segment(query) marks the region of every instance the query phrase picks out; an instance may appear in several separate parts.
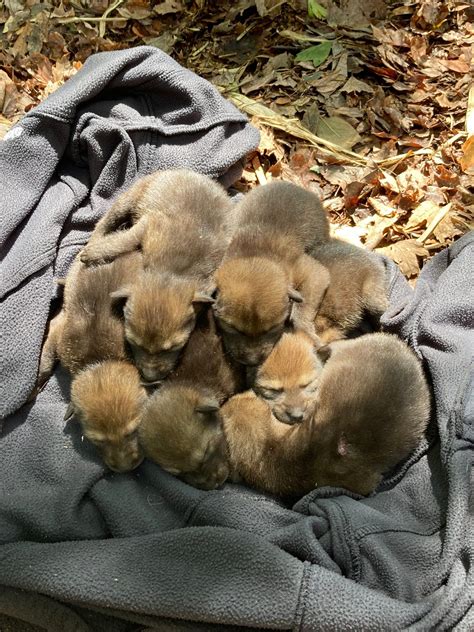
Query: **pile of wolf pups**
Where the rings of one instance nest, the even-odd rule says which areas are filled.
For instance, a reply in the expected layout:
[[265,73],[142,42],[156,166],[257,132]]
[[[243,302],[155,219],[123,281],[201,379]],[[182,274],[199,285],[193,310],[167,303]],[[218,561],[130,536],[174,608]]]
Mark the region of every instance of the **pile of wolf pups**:
[[72,375],[71,402],[66,417],[78,416],[84,436],[97,446],[106,465],[119,473],[137,468],[145,456],[192,485],[212,490],[227,481],[242,481],[262,491],[286,497],[301,496],[318,486],[331,485],[364,495],[373,492],[385,474],[414,449],[424,433],[429,417],[429,392],[419,361],[401,340],[386,333],[365,333],[369,322],[374,330],[388,302],[384,266],[373,253],[329,237],[329,223],[317,195],[281,180],[253,190],[233,204],[221,185],[202,175],[184,169],[158,172],[142,178],[116,199],[73,264],[65,281],[62,310],[51,320],[40,362],[38,388],[48,379],[57,358]]

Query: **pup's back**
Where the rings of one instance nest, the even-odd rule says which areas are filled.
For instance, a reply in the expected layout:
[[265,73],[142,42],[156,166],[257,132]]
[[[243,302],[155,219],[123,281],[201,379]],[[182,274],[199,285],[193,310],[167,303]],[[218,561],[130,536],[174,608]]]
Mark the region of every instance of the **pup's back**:
[[[221,243],[228,241],[233,221],[233,205],[223,187],[208,177],[186,169],[177,169],[156,172],[139,179],[115,201],[104,217],[99,221],[88,244],[81,254],[81,260],[89,264],[110,260],[123,253],[141,247],[144,254],[144,265],[171,271],[183,254],[197,265],[199,257],[205,255],[207,260],[219,257]],[[169,245],[167,252],[162,252],[164,246]],[[200,240],[205,242],[204,249],[199,244]],[[116,230],[125,224],[126,230]]]
[[388,291],[385,270],[382,263],[374,254],[356,246],[333,238],[327,243],[317,245],[311,253],[314,258],[328,269],[330,277],[330,283],[321,305],[315,322],[316,332],[325,343],[342,338],[353,331],[364,326],[378,327],[380,317],[388,305]]
[[229,459],[232,479],[237,480],[242,479],[249,485],[262,491],[282,496],[299,496],[314,489],[313,472],[314,454],[311,446],[308,424],[288,425],[279,421],[274,417],[268,404],[250,391],[246,391],[231,398],[221,409],[224,432],[228,446]]
[[110,294],[138,276],[142,268],[140,253],[131,253],[118,258],[111,263],[96,267],[87,267],[76,259],[66,279],[64,294],[64,322],[58,342],[58,355],[61,362],[71,373],[75,373],[87,365],[104,359],[120,359],[125,357],[124,330],[121,320],[113,311],[112,299]]
[[430,395],[420,362],[406,344],[393,335],[376,333],[345,341],[340,341],[330,345],[330,355],[322,372],[313,424],[316,455],[315,481],[320,485],[327,484],[338,485],[363,494],[369,493],[376,487],[382,475],[410,453],[418,444],[428,424],[430,409]]
[[329,226],[326,214],[318,197],[314,194],[292,183],[279,181],[255,188],[247,194],[238,204],[237,214],[239,227],[246,228],[249,234],[269,234],[280,235],[287,241],[295,240],[302,251],[309,251],[314,245],[327,241],[329,237]]

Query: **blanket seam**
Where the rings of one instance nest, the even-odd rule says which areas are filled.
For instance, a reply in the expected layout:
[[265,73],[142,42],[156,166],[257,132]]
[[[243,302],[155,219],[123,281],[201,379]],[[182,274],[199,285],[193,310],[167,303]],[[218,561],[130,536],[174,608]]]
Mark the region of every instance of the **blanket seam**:
[[292,629],[299,632],[303,629],[307,598],[311,576],[311,563],[307,561],[304,562],[303,570],[298,597],[297,601]]

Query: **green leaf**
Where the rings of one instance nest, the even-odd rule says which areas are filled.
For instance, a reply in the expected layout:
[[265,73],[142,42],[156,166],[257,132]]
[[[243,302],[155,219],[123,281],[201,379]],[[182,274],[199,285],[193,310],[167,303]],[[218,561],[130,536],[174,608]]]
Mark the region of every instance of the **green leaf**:
[[360,141],[360,137],[356,130],[348,123],[343,119],[339,117],[329,117],[327,118],[321,118],[317,127],[316,134],[320,137],[337,145],[346,149],[351,149],[356,143]]
[[308,0],[308,14],[309,18],[324,19],[327,17],[327,9],[314,0]]
[[316,67],[323,63],[328,57],[331,51],[332,45],[332,41],[325,41],[318,45],[310,47],[299,52],[296,56],[296,61],[312,61],[314,66]]

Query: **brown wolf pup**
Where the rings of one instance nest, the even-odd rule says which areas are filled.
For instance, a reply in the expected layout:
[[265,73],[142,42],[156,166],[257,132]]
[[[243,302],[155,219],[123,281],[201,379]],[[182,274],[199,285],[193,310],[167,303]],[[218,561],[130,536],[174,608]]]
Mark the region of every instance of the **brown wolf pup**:
[[378,257],[370,252],[348,243],[335,239],[326,243],[317,245],[312,252],[312,256],[329,270],[330,283],[315,320],[316,333],[324,344],[343,338],[362,327],[365,320],[373,327],[378,328],[380,317],[388,306],[388,290],[384,266]]
[[227,350],[241,363],[255,366],[264,361],[288,324],[304,329],[310,334],[314,332],[313,318],[329,283],[329,274],[323,266],[317,265],[304,253],[329,238],[328,220],[317,196],[296,185],[284,182],[276,182],[253,190],[239,203],[237,211],[238,227],[229,245],[224,261],[215,274],[217,293],[215,310]]
[[313,413],[316,399],[315,394],[319,385],[323,366],[314,347],[314,341],[304,331],[284,333],[264,363],[257,368],[252,388],[256,394],[267,402],[271,409],[273,414],[280,422],[288,424],[299,423],[305,420]]
[[[141,246],[144,256],[145,266],[152,265],[155,257],[160,261],[160,251],[164,244],[168,249],[166,260],[178,249],[180,254],[173,258],[174,263],[184,257],[195,265],[198,258],[192,254],[204,253],[208,257],[216,256],[213,251],[221,248],[222,239],[215,240],[214,236],[226,231],[232,218],[232,204],[223,187],[207,176],[185,169],[157,171],[139,179],[126,191],[118,197],[109,210],[97,224],[86,247],[82,250],[81,259],[85,264],[102,263]],[[159,235],[162,231],[169,233],[163,240]],[[174,244],[169,242],[174,236]]]
[[[174,368],[194,326],[196,316],[204,304],[212,303],[211,293],[214,287],[212,276],[223,257],[229,239],[234,207],[223,188],[209,178],[186,170],[159,172],[141,179],[113,205],[108,214],[99,222],[88,246],[83,251],[81,258],[89,261],[116,256],[124,245],[128,247],[130,235],[138,235],[142,251],[145,273],[138,279],[114,292],[113,297],[124,302],[125,333],[136,363],[144,378],[151,382],[163,379]],[[131,213],[132,229],[107,233],[127,217]],[[94,252],[101,256],[92,257]]]
[[209,394],[189,386],[176,384],[172,386],[164,386],[153,395],[145,409],[139,431],[140,442],[145,455],[171,474],[179,476],[191,485],[207,489],[213,489],[223,484],[228,475],[227,452],[220,419],[218,402]]
[[284,496],[300,496],[319,486],[342,487],[364,496],[375,490],[385,473],[410,454],[422,437],[429,420],[430,406],[429,390],[420,364],[409,348],[397,337],[386,334],[372,334],[348,341],[339,341],[322,349],[320,353],[327,358],[316,395],[315,413],[302,423],[291,426],[279,422],[272,414],[270,406],[250,392],[232,398],[222,407],[224,430],[228,445],[231,468],[250,485],[267,492]]
[[88,365],[106,359],[124,359],[126,355],[123,322],[114,310],[113,301],[110,295],[124,284],[137,278],[142,268],[141,256],[139,252],[127,254],[113,263],[98,267],[86,267],[77,257],[72,265],[65,281],[62,311],[51,320],[41,355],[37,383],[39,387],[47,380],[57,360],[69,371],[74,374]]
[[67,411],[65,420],[77,414],[81,424],[84,436],[96,446],[107,466],[115,472],[124,472],[136,468],[144,458],[138,442],[138,428],[147,396],[145,390],[141,384],[139,374],[134,366],[124,361],[105,361],[89,367],[82,371],[74,378],[71,388],[71,403]]
[[140,429],[140,440],[146,455],[171,473],[182,477],[191,484],[208,489],[222,485],[228,474],[226,448],[221,426],[219,411],[221,404],[243,387],[244,377],[238,367],[233,366],[224,355],[222,343],[215,330],[211,314],[207,314],[209,320],[192,332],[189,342],[184,351],[180,365],[170,376],[161,388],[150,397],[144,412]]

